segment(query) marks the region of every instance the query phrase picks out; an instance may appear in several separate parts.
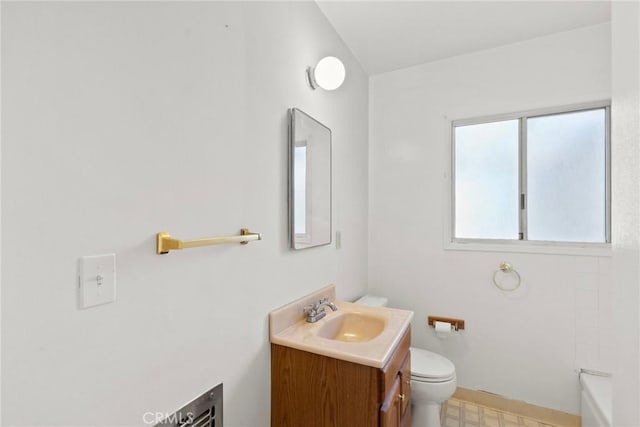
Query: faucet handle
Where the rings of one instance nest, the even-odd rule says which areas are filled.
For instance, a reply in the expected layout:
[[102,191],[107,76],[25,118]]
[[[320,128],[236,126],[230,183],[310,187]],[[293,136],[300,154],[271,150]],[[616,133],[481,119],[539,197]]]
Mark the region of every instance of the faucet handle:
[[316,308],[313,306],[315,305],[305,305],[303,308],[303,314],[306,316],[312,316],[316,314]]
[[326,297],[322,297],[319,302],[321,304],[328,303],[328,297],[324,296]]

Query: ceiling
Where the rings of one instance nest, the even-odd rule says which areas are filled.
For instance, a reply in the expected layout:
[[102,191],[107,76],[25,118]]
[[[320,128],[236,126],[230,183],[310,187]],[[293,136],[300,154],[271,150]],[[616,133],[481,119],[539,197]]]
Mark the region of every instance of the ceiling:
[[457,55],[518,42],[524,40],[610,21],[610,1],[482,1],[336,1],[316,0],[320,8],[367,72],[372,75]]

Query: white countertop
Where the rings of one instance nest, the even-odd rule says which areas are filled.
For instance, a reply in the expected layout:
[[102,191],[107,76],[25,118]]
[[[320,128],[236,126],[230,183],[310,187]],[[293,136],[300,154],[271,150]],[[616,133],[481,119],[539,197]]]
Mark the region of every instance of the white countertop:
[[[313,353],[377,368],[381,368],[386,364],[410,323],[413,316],[413,311],[402,310],[383,307],[372,307],[341,301],[335,301],[335,286],[329,286],[275,310],[270,313],[270,339],[271,343],[277,344]],[[385,319],[385,326],[383,330],[377,337],[365,342],[345,342],[321,337],[316,334],[328,321],[344,313],[353,313],[374,315]],[[307,323],[302,312],[302,306],[317,301],[325,295],[338,306],[338,310],[334,312],[327,308],[327,316],[314,323]]]

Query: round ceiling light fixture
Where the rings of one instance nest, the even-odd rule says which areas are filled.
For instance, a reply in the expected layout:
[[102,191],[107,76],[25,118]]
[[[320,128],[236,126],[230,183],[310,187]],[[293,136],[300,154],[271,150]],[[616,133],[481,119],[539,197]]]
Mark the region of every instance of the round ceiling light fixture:
[[342,62],[337,58],[332,56],[328,56],[321,59],[314,68],[310,67],[307,70],[307,76],[312,89],[319,87],[329,91],[335,90],[341,86],[345,78],[345,68]]

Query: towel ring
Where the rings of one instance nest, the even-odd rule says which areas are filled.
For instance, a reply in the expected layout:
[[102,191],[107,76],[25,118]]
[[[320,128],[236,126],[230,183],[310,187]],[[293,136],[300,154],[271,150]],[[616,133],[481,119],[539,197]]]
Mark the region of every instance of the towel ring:
[[[498,270],[494,271],[493,279],[494,285],[499,289],[506,292],[511,292],[516,290],[520,287],[521,283],[521,278],[518,272],[514,269],[513,269],[511,265],[503,261],[500,265]],[[500,272],[505,274],[510,273],[514,274],[517,280],[516,286],[510,289],[505,288],[497,282],[497,277]]]

